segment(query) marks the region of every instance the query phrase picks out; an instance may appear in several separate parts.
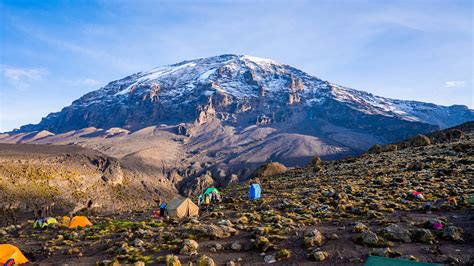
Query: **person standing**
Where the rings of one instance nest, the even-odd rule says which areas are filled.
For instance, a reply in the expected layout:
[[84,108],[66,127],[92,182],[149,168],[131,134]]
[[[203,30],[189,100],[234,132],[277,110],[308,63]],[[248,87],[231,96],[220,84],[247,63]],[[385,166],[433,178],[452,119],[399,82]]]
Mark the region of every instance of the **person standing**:
[[165,215],[166,203],[164,202],[160,204],[160,217],[164,217]]

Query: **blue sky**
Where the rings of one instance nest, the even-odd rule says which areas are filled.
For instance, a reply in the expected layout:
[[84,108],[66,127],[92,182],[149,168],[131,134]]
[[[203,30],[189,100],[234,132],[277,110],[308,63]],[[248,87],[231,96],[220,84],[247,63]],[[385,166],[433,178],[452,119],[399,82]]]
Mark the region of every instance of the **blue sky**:
[[87,92],[99,88],[109,82],[133,73],[184,60],[227,53],[246,54],[273,59],[296,67],[322,79],[382,96],[423,101],[446,105],[463,104],[473,108],[473,1],[400,0],[386,1],[339,0],[279,1],[131,1],[44,1],[0,0],[0,131],[6,131],[28,123],[36,123],[50,112],[59,110]]

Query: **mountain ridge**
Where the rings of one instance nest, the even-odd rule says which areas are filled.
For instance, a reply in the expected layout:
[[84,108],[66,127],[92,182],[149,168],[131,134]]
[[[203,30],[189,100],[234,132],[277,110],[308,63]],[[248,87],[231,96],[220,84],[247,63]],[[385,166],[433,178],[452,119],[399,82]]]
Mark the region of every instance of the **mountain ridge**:
[[[442,128],[453,126],[474,118],[474,112],[467,107],[460,105],[444,106],[416,101],[389,99],[328,82],[285,64],[281,64],[275,61],[246,55],[224,55],[183,61],[179,63],[154,68],[148,71],[139,72],[112,82],[101,88],[86,94],[59,112],[52,113],[46,117],[37,125],[26,125],[13,132],[22,132],[46,129],[54,133],[63,133],[67,131],[93,126],[102,128],[121,127],[131,130],[137,130],[144,127],[164,123],[190,122],[199,117],[200,112],[199,108],[204,109],[207,101],[217,101],[209,98],[225,98],[216,100],[227,106],[236,101],[246,105],[250,102],[244,99],[256,99],[260,102],[277,102],[277,106],[284,107],[299,105],[318,106],[328,99],[343,103],[355,110],[371,114],[393,117],[408,121],[419,122],[438,126]],[[149,119],[141,125],[133,122],[137,117],[124,115],[113,121],[105,121],[88,117],[97,115],[86,108],[108,104],[114,105],[113,110],[119,113],[138,99],[142,104],[127,109],[145,108],[157,119]],[[175,106],[184,106],[180,121],[159,113],[169,107],[170,103]],[[237,107],[232,110],[225,108],[216,111],[229,115],[242,110]],[[428,112],[437,112],[436,116],[441,118],[434,117]],[[68,115],[58,119],[64,112]],[[230,99],[231,103],[224,103]],[[75,124],[69,121],[76,120]]]

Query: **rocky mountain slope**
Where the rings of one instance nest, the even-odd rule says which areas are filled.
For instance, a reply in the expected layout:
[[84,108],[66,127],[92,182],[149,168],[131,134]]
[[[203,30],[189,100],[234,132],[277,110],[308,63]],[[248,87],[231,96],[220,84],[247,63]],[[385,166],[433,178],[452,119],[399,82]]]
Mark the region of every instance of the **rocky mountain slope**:
[[73,146],[54,145],[0,144],[0,214],[2,223],[28,215],[42,208],[50,208],[51,214],[66,213],[72,213],[85,209],[111,213],[138,208],[145,208],[155,205],[154,199],[160,199],[169,198],[171,194],[177,193],[174,187],[168,180],[163,180],[147,173],[143,168],[137,169],[131,164],[123,163],[119,160],[89,149]]
[[[28,222],[0,228],[0,241],[18,245],[32,262],[48,264],[72,263],[109,265],[114,262],[129,263],[142,262],[159,265],[176,265],[179,260],[183,265],[190,262],[208,266],[211,260],[218,265],[262,265],[272,262],[278,265],[312,265],[316,263],[356,265],[363,265],[369,254],[404,259],[459,265],[473,265],[474,222],[472,208],[469,198],[474,192],[472,185],[474,154],[474,123],[468,123],[459,127],[435,133],[429,136],[419,136],[400,143],[384,146],[382,150],[375,149],[360,156],[338,161],[321,162],[315,158],[309,167],[291,169],[273,176],[268,169],[255,179],[243,184],[233,184],[222,191],[223,203],[209,211],[202,211],[197,218],[179,220],[154,218],[151,211],[90,217],[95,226],[80,230],[72,230],[62,227],[43,230],[40,235]],[[262,187],[262,200],[248,201],[248,183],[259,182]],[[448,197],[455,197],[457,205],[448,203]],[[413,191],[419,191],[423,197],[413,197]]]
[[419,102],[388,99],[321,80],[293,67],[270,60],[250,56],[223,55],[214,57],[191,60],[134,74],[123,79],[111,82],[101,89],[88,93],[59,112],[48,115],[38,125],[26,125],[15,131],[0,135],[0,143],[60,144],[74,144],[97,150],[111,156],[155,169],[154,173],[175,183],[182,192],[188,187],[198,187],[213,184],[224,185],[237,178],[244,179],[258,166],[269,161],[277,161],[289,166],[305,166],[316,154],[323,159],[336,159],[362,153],[375,144],[384,144],[398,141],[422,133],[430,132],[474,119],[474,112],[464,106],[442,106]]

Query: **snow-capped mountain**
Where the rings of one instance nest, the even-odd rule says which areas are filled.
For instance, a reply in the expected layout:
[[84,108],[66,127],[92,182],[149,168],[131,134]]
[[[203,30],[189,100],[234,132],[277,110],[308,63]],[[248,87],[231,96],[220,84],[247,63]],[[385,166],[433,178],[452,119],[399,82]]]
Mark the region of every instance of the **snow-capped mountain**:
[[304,165],[316,155],[325,159],[338,158],[363,152],[373,145],[399,141],[420,133],[424,133],[474,120],[474,112],[465,106],[442,106],[422,102],[388,99],[321,80],[293,67],[270,60],[250,56],[223,55],[187,61],[134,74],[123,79],[111,82],[98,90],[88,93],[60,111],[49,115],[36,125],[26,125],[13,132],[0,135],[0,142],[15,143],[75,144],[98,150],[114,157],[121,158],[134,165],[140,165],[152,175],[161,175],[170,182],[177,184],[183,189],[202,185],[196,177],[204,175],[210,170],[215,181],[223,184],[233,173],[244,179],[257,167],[269,160],[281,162],[291,166]]
[[388,99],[334,84],[309,75],[290,66],[267,59],[244,55],[222,55],[213,57],[187,61],[134,74],[123,79],[111,82],[101,89],[88,93],[60,112],[50,114],[37,125],[29,125],[22,127],[19,131],[47,130],[56,133],[93,126],[103,128],[120,127],[133,130],[152,125],[167,124],[196,121],[200,123],[212,116],[231,123],[237,123],[240,117],[251,113],[256,120],[249,123],[270,123],[282,120],[285,113],[307,109],[315,119],[322,113],[329,121],[335,105],[360,114],[365,117],[374,116],[381,119],[385,118],[397,121],[417,122],[421,130],[429,131],[439,127],[448,127],[474,119],[473,111],[464,106],[452,106],[448,107],[419,102]]

